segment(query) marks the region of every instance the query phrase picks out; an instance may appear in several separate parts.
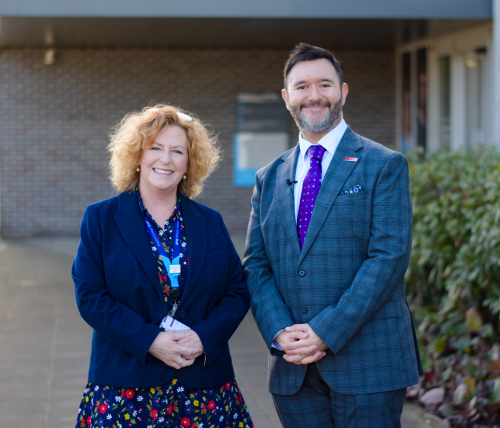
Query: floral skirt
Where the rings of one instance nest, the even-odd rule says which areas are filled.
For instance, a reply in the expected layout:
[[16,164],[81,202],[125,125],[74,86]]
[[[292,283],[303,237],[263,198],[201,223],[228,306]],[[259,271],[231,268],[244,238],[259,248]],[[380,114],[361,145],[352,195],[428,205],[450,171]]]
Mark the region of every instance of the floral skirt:
[[216,389],[186,389],[180,385],[177,378],[173,378],[169,383],[158,387],[129,389],[123,388],[117,388],[88,383],[83,395],[79,409],[75,428],[174,428],[181,427],[204,428],[253,428],[252,420],[235,379]]

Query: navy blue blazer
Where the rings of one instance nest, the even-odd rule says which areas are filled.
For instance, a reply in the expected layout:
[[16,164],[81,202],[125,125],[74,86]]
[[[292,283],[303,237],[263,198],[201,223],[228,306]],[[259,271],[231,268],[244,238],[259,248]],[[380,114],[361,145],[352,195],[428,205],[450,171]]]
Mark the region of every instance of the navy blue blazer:
[[176,371],[147,352],[160,331],[159,325],[167,310],[158,276],[157,263],[152,254],[149,238],[135,193],[122,193],[117,196],[88,206],[84,214],[81,227],[81,239],[72,269],[77,303],[81,315],[94,330],[88,381],[94,383],[117,387],[152,387],[167,383],[175,374],[185,388],[215,388],[233,379],[234,375],[228,341],[247,312],[249,305],[249,296],[240,261],[220,214],[216,211],[182,196],[182,210],[185,226],[190,266],[183,295],[175,316],[199,335],[207,355],[198,357],[192,365]]

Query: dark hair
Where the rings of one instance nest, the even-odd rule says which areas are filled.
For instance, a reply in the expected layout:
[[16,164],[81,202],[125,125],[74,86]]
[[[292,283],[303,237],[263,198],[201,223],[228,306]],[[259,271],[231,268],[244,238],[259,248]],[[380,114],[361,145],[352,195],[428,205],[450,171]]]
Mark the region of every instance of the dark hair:
[[325,49],[305,43],[300,43],[293,48],[285,65],[284,74],[284,80],[285,90],[287,87],[287,77],[291,69],[299,62],[316,60],[321,59],[326,59],[332,63],[339,78],[341,87],[344,82],[343,75],[339,62],[332,53]]

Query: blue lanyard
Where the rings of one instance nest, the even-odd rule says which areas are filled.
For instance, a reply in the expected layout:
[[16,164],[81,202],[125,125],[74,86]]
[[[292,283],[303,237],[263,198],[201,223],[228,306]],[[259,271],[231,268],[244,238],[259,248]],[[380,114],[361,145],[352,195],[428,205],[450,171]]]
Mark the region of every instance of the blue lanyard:
[[171,262],[163,246],[160,241],[158,236],[151,223],[147,217],[145,217],[145,221],[146,227],[155,245],[159,252],[166,269],[167,274],[170,278],[171,286],[174,290],[179,288],[178,277],[180,273],[180,236],[181,226],[180,222],[176,217],[175,222],[174,242],[173,249],[173,257]]

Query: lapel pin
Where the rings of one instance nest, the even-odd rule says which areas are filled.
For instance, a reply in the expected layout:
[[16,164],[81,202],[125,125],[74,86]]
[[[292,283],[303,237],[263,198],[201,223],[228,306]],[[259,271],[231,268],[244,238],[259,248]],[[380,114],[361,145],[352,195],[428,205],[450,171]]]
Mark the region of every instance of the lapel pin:
[[352,157],[347,157],[346,156],[345,161],[356,162],[358,161],[358,158]]

